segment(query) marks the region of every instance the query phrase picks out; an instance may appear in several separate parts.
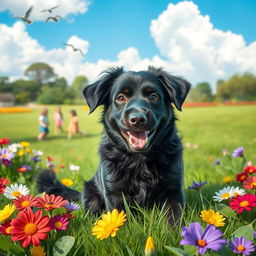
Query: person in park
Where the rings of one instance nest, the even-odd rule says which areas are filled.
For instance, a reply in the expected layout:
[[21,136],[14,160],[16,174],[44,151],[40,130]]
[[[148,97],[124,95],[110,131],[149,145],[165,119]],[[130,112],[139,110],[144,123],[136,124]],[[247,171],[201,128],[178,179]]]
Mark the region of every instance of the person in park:
[[58,106],[53,116],[54,126],[55,135],[59,134],[59,132],[63,133],[63,121],[64,119],[62,111],[60,106]]
[[40,132],[38,136],[38,140],[41,141],[39,140],[44,140],[47,136],[49,132],[49,127],[48,129],[49,124],[48,115],[48,110],[49,109],[46,108],[42,109],[39,117],[39,130]]
[[68,139],[71,139],[73,134],[80,134],[82,136],[86,135],[85,134],[85,133],[79,130],[79,124],[76,110],[71,110],[70,113],[70,120],[68,126]]

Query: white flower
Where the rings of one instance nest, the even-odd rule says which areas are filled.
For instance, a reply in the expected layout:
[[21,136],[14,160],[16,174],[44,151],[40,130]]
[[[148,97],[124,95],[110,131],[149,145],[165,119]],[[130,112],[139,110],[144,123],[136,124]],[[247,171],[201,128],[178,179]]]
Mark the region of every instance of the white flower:
[[69,167],[71,171],[75,172],[79,171],[80,167],[80,166],[75,165],[71,164]]
[[21,145],[18,143],[14,143],[10,145],[9,144],[8,148],[12,153],[16,153],[17,152],[20,147],[21,149]]
[[32,152],[34,156],[43,156],[44,153],[42,151],[38,150],[33,150]]
[[29,190],[25,185],[15,183],[13,186],[13,184],[5,188],[4,192],[4,196],[9,199],[16,199],[22,195],[28,195],[30,191]]
[[217,192],[215,192],[216,196],[213,196],[214,201],[216,201],[221,202],[221,201],[230,199],[239,195],[243,195],[245,194],[245,190],[238,187],[237,187],[230,186],[226,187]]

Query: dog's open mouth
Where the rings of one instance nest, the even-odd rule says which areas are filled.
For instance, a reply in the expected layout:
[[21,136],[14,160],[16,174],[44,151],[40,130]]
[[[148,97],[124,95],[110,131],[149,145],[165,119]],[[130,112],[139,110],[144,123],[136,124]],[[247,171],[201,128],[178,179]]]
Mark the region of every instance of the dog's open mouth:
[[130,148],[135,149],[142,149],[146,146],[150,132],[150,131],[145,130],[143,131],[125,131],[121,130],[122,135],[124,136],[127,141],[128,145],[129,143]]

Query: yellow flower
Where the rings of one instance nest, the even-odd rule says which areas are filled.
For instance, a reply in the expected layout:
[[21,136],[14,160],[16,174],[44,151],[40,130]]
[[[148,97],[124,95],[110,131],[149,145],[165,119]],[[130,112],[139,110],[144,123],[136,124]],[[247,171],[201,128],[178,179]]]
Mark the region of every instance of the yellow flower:
[[152,237],[148,237],[146,242],[145,249],[145,255],[148,256],[153,256],[155,253],[155,248],[154,241]]
[[68,187],[73,185],[73,181],[71,179],[65,178],[66,179],[61,179],[61,183],[67,186],[68,186]]
[[26,152],[31,153],[32,152],[31,148],[27,147],[26,148]]
[[8,219],[15,210],[16,209],[14,205],[13,204],[9,204],[5,206],[3,210],[0,210],[0,222],[4,221],[4,220]]
[[23,147],[29,147],[30,145],[30,143],[25,141],[24,141],[19,144]]
[[25,153],[23,149],[20,149],[17,154],[19,155],[17,156],[23,156]]
[[109,210],[106,214],[103,214],[101,219],[97,221],[95,225],[92,229],[92,235],[96,236],[98,240],[99,239],[102,240],[107,238],[111,235],[113,237],[117,236],[116,235],[116,231],[120,229],[118,228],[123,225],[126,220],[126,214],[122,210],[119,214],[117,209],[113,209],[111,213]]
[[224,184],[229,183],[232,181],[232,177],[230,176],[225,176],[223,179],[223,183],[226,183]]
[[42,246],[35,246],[33,245],[30,249],[31,256],[45,256],[46,254],[44,250],[44,247]]
[[215,210],[204,210],[200,212],[202,213],[201,214],[200,216],[204,221],[217,227],[222,226],[224,226],[225,225],[224,220],[227,218],[223,218],[225,217],[219,213],[214,211]]

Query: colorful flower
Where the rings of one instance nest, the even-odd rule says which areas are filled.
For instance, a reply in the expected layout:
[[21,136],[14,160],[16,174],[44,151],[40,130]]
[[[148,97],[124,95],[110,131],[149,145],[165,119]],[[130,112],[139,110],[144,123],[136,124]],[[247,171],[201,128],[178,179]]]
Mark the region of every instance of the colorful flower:
[[6,186],[0,183],[0,194],[3,194],[6,187]]
[[65,186],[69,186],[68,187],[73,185],[73,181],[71,179],[65,178],[63,179],[61,179],[61,183],[65,185]]
[[35,246],[33,245],[30,249],[31,256],[46,256],[46,254],[43,246]]
[[252,189],[256,189],[256,176],[251,176],[253,177],[248,177],[244,182],[244,183],[243,187],[249,190]]
[[3,177],[1,177],[0,180],[0,184],[6,185],[10,183],[10,180],[6,179]]
[[232,242],[231,240],[230,247],[230,249],[232,249],[234,253],[240,254],[241,255],[248,256],[253,252],[255,251],[253,244],[254,243],[250,240],[246,240],[246,238],[245,237],[241,237],[239,238],[234,238]]
[[26,165],[20,166],[22,167],[17,168],[17,171],[22,173],[32,170],[31,166],[24,164]]
[[189,227],[184,227],[183,230],[182,234],[183,238],[180,242],[181,245],[189,245],[196,246],[199,254],[203,254],[208,250],[206,249],[211,249],[215,251],[219,251],[226,243],[226,240],[222,238],[222,232],[212,225],[208,225],[204,231],[205,232],[202,232],[202,228],[198,222],[192,222],[194,223],[190,223]]
[[232,182],[232,177],[230,176],[225,176],[223,179],[223,183],[226,184]]
[[0,138],[0,145],[6,145],[10,143],[10,140],[7,138]]
[[232,210],[236,210],[239,213],[243,212],[244,210],[251,211],[253,207],[256,207],[256,196],[251,194],[246,194],[242,196],[237,196],[235,199],[234,197],[230,203],[229,201],[229,204]]
[[77,204],[72,202],[68,202],[66,203],[68,204],[64,205],[65,209],[69,212],[72,212],[80,209],[80,206]]
[[6,222],[2,224],[1,223],[0,229],[0,233],[4,234],[5,235],[11,235],[11,231],[12,227],[10,223],[11,221],[11,220]]
[[41,160],[38,156],[34,156],[30,158],[31,160],[32,161],[36,163],[36,162],[40,162]]
[[43,156],[43,152],[38,150],[32,150],[32,154],[35,156]]
[[47,156],[47,161],[51,162],[51,161],[55,160],[50,156]]
[[72,172],[76,172],[79,171],[80,167],[80,166],[75,165],[71,164],[69,167]]
[[46,165],[48,168],[54,168],[54,164],[52,162],[48,161],[47,160]]
[[17,210],[23,210],[28,208],[33,207],[36,205],[37,198],[33,198],[33,195],[22,195],[19,197],[15,200],[14,199],[14,203],[15,205]]
[[15,153],[17,152],[19,148],[21,148],[20,144],[18,143],[14,143],[10,145],[9,144],[8,148],[10,152]]
[[243,183],[245,179],[246,180],[248,176],[248,173],[247,172],[243,172],[238,174],[237,173],[236,178],[237,182]]
[[8,204],[1,210],[0,211],[0,222],[7,220],[12,214],[15,210],[16,209],[14,205],[12,204]]
[[256,171],[256,166],[247,166],[244,168],[244,172],[249,173],[255,173]]
[[237,148],[233,151],[232,156],[236,158],[237,157],[243,157],[244,150],[245,149],[241,146]]
[[43,240],[48,238],[47,234],[51,229],[48,225],[49,221],[49,217],[47,216],[42,216],[42,211],[38,210],[33,213],[31,209],[29,208],[28,207],[27,211],[21,211],[18,213],[18,217],[12,220],[11,223],[12,227],[13,227],[12,231],[12,235],[11,239],[14,241],[21,241],[23,247],[27,247],[31,243],[36,246],[40,245],[40,240]]
[[219,158],[215,160],[214,165],[220,165],[221,161]]
[[145,256],[153,256],[155,253],[155,248],[154,241],[152,237],[148,237],[146,241],[145,248]]
[[20,143],[21,147],[29,147],[30,145],[30,143],[26,141],[24,141]]
[[1,149],[0,147],[0,159],[3,165],[8,166],[11,164],[11,160],[15,157],[14,153],[12,152],[7,148],[3,148]]
[[67,218],[62,215],[55,215],[55,216],[51,218],[49,222],[49,226],[53,229],[57,230],[58,231],[62,230],[66,230],[67,228],[68,223],[69,225],[68,219],[69,218]]
[[102,240],[107,238],[111,235],[113,237],[117,236],[116,235],[116,231],[118,231],[120,226],[124,225],[124,224],[126,220],[126,215],[123,210],[119,213],[117,209],[113,209],[111,213],[109,210],[106,214],[103,214],[101,219],[97,221],[95,225],[92,229],[92,235],[96,236],[98,240],[99,239]]
[[244,189],[240,189],[239,187],[233,187],[229,186],[227,187],[226,187],[217,192],[215,192],[215,196],[213,196],[214,201],[216,201],[221,202],[221,201],[230,199],[239,195],[243,195],[247,192],[244,191]]
[[39,208],[43,208],[48,211],[53,209],[57,209],[62,207],[67,204],[67,200],[64,200],[63,197],[59,196],[56,196],[53,194],[50,195],[46,194],[42,197],[38,196],[36,199],[36,207]]
[[229,154],[229,152],[225,149],[223,149],[222,152],[223,156],[225,156]]
[[219,213],[214,211],[215,210],[203,210],[202,212],[201,210],[201,215],[199,216],[203,219],[202,220],[217,227],[222,226],[226,225],[225,224],[224,222],[226,218],[224,218],[224,216]]
[[10,187],[6,187],[6,188],[4,192],[5,197],[9,199],[16,199],[20,196],[22,195],[26,195],[29,194],[29,189],[24,185],[15,183],[13,186],[13,183]]
[[19,149],[17,153],[18,156],[23,156],[25,153],[26,152],[22,149]]
[[200,190],[203,185],[207,184],[207,181],[203,182],[200,181],[197,183],[193,181],[191,186],[187,187],[190,189],[194,189],[198,191]]

